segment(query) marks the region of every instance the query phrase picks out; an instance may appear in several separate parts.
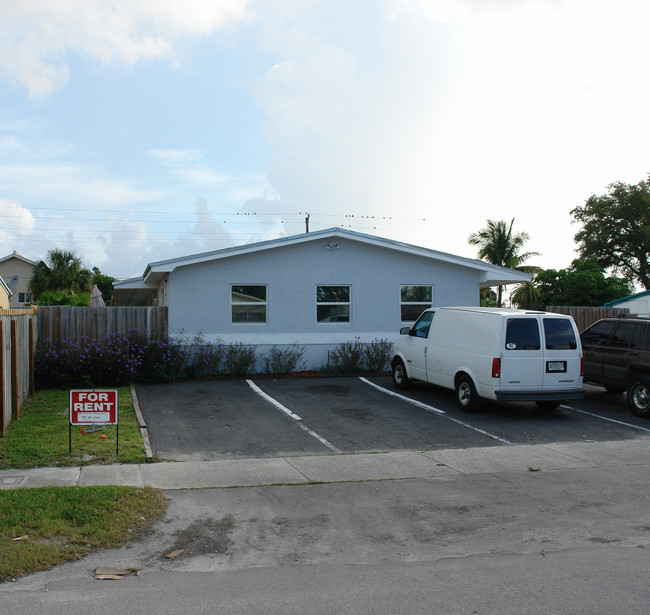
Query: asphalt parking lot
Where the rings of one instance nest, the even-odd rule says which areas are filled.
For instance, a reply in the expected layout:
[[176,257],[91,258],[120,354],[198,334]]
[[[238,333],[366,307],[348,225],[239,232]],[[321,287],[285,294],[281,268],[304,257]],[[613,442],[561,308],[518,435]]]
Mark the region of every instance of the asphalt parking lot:
[[189,382],[137,386],[137,396],[157,458],[182,461],[227,458],[249,458],[346,453],[447,449],[520,444],[544,444],[553,442],[622,440],[650,434],[650,422],[634,416],[628,411],[623,394],[612,395],[597,387],[585,386],[587,393],[585,399],[569,403],[552,412],[542,412],[532,403],[501,404],[488,402],[479,414],[467,414],[456,408],[452,392],[420,382],[407,392],[395,390],[389,376],[369,378],[296,378]]

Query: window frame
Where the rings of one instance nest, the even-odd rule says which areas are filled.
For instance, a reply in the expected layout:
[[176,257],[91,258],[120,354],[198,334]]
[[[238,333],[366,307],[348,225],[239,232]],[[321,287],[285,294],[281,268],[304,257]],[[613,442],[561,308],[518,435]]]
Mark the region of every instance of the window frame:
[[[252,326],[267,325],[269,322],[269,285],[265,283],[230,283],[230,310],[231,324],[236,326],[245,325],[254,325]],[[233,318],[234,314],[233,310],[234,306],[254,306],[258,307],[264,305],[264,321],[238,321]],[[265,299],[256,301],[245,301],[233,302],[233,293],[235,288],[245,288],[248,287],[263,287],[265,290]]]
[[[415,323],[426,309],[434,308],[434,298],[435,284],[400,284],[399,291],[399,299],[400,321],[402,323]],[[402,290],[407,287],[416,287],[429,288],[430,290],[431,302],[429,303],[418,301],[402,301]],[[422,309],[414,319],[410,320],[405,320],[403,317],[403,306],[414,306],[416,305],[420,305],[424,307]]]
[[[348,325],[352,323],[352,312],[351,308],[352,304],[352,284],[337,284],[331,283],[329,284],[317,284],[315,287],[315,317],[317,325]],[[325,287],[339,287],[348,289],[348,302],[338,301],[319,301],[318,294],[318,289]],[[339,320],[333,321],[319,320],[318,310],[320,306],[324,307],[331,306],[347,306],[347,320]]]

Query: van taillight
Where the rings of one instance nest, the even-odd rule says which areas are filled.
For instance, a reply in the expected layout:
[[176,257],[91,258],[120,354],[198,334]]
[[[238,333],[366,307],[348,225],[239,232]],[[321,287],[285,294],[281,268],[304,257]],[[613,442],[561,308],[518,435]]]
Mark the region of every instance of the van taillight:
[[501,360],[500,358],[493,358],[492,369],[492,377],[495,378],[500,378]]
[[583,377],[584,373],[584,359],[585,358],[581,357],[580,362],[580,377]]

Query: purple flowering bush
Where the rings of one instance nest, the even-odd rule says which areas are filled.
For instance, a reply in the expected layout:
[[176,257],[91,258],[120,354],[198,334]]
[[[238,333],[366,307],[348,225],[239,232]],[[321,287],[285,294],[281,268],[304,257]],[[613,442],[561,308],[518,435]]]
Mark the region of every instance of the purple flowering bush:
[[37,342],[34,360],[36,386],[40,389],[47,388],[86,386],[121,386],[134,382],[171,381],[184,374],[186,350],[180,345],[154,333],[140,333],[135,330],[129,330],[126,335],[108,334],[100,338],[81,337],[81,341],[63,340],[54,342],[47,339]]
[[205,342],[202,335],[197,335],[188,349],[187,374],[189,377],[202,378],[212,378],[219,377],[222,372],[222,365],[228,348],[220,343],[214,344],[210,342]]

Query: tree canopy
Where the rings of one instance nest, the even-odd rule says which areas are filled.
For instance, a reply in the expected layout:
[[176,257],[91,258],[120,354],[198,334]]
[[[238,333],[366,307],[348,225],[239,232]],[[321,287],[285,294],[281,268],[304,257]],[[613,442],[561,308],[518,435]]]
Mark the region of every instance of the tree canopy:
[[632,282],[638,282],[646,289],[650,289],[650,182],[646,180],[634,185],[617,182],[609,185],[607,194],[599,196],[593,195],[587,200],[584,206],[577,207],[571,211],[574,221],[582,223],[582,229],[574,236],[579,246],[579,251],[582,258],[594,256],[602,267],[613,271],[622,275]]
[[[478,257],[492,264],[530,272],[538,271],[537,267],[529,267],[522,265],[532,257],[540,255],[536,252],[521,252],[524,245],[530,238],[527,232],[513,233],[514,217],[509,224],[503,220],[498,221],[488,220],[486,227],[472,234],[468,239],[469,244],[479,246]],[[502,306],[503,287],[499,286],[497,290],[497,306]]]
[[46,261],[42,260],[36,263],[29,283],[30,291],[34,300],[38,301],[40,296],[49,291],[56,293],[66,293],[72,295],[77,295],[90,291],[92,284],[92,274],[90,270],[83,267],[82,261],[73,251],[57,249],[53,249],[48,252]]
[[569,268],[557,270],[551,269],[541,271],[536,274],[532,284],[522,284],[513,293],[511,297],[512,303],[521,309],[544,309],[550,305],[601,306],[605,303],[630,295],[634,289],[626,279],[612,276],[606,277],[604,268],[600,266],[595,256],[584,260],[580,259],[575,259]]

